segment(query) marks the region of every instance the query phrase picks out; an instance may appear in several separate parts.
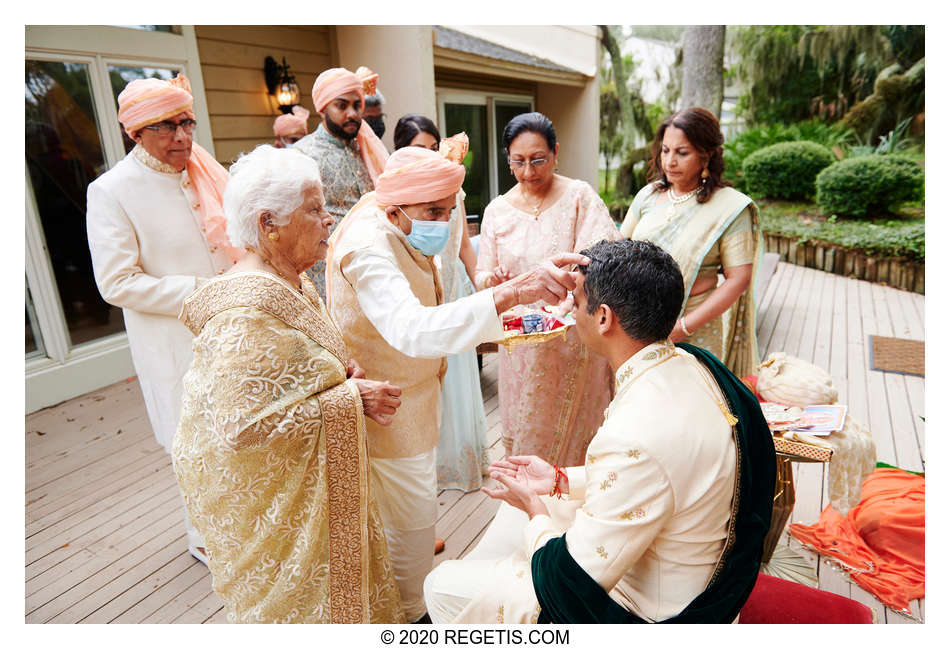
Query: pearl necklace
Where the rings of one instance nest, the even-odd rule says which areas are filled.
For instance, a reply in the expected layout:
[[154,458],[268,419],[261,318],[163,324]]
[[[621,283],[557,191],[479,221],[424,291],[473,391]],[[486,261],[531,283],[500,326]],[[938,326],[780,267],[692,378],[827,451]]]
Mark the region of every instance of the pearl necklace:
[[701,186],[697,187],[693,190],[681,196],[677,196],[671,184],[668,190],[668,195],[670,203],[665,214],[668,222],[677,216],[676,207],[678,205],[684,203],[700,192]]

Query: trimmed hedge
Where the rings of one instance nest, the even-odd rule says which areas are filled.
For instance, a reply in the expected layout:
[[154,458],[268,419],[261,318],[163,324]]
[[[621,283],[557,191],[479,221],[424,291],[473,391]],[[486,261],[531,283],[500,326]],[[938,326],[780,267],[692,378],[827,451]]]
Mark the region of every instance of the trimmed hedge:
[[743,163],[743,174],[748,192],[755,195],[781,199],[804,198],[814,195],[816,178],[821,171],[835,162],[837,158],[825,147],[814,142],[800,141],[798,142],[783,142],[763,148],[748,156]]
[[821,171],[816,180],[817,194],[816,201],[823,211],[830,215],[862,217],[884,212],[893,205],[907,201],[918,200],[923,198],[924,172],[921,166],[911,159],[897,155],[873,155],[851,158],[834,164]]

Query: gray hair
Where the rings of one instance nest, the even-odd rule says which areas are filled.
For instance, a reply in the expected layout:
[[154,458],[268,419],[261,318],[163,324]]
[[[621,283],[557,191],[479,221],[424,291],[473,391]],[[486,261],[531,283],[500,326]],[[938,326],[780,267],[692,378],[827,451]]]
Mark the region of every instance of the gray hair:
[[381,92],[377,90],[377,92],[371,95],[364,95],[364,106],[371,106],[384,105],[386,101],[384,96]]
[[321,187],[321,181],[317,162],[297,149],[278,149],[270,145],[259,145],[250,153],[242,155],[230,168],[230,176],[223,197],[223,208],[227,226],[227,234],[233,246],[244,248],[259,246],[259,218],[263,212],[271,213],[275,225],[283,226],[290,222],[289,216],[302,205],[305,191],[315,185]]

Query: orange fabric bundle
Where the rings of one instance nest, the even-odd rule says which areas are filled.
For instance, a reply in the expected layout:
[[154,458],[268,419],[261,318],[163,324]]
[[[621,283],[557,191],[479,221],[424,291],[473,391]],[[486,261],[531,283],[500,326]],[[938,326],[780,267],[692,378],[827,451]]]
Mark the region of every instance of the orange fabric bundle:
[[789,525],[789,532],[804,544],[837,561],[848,570],[852,579],[892,609],[908,613],[910,600],[924,597],[925,553],[924,477],[893,468],[878,468],[862,483],[861,500],[845,517],[828,505],[815,525],[807,526],[799,524]]

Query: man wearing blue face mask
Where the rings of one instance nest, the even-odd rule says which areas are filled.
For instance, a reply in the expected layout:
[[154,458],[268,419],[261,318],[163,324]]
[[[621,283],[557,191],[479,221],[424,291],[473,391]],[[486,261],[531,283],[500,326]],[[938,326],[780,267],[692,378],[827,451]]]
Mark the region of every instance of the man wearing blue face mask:
[[431,569],[437,512],[436,452],[441,401],[441,383],[446,367],[445,357],[503,337],[500,314],[511,307],[543,300],[553,304],[561,302],[574,287],[574,277],[559,267],[588,261],[580,255],[565,253],[532,270],[496,286],[443,305],[441,281],[433,258],[445,245],[449,235],[449,219],[465,174],[459,159],[450,159],[424,148],[406,147],[391,154],[373,192],[363,196],[331,235],[327,264],[327,297],[330,314],[343,335],[349,352],[372,379],[389,381],[402,389],[401,404],[387,428],[366,421],[371,471],[371,490],[378,502],[392,564],[407,620],[428,621],[422,589],[424,578]]

